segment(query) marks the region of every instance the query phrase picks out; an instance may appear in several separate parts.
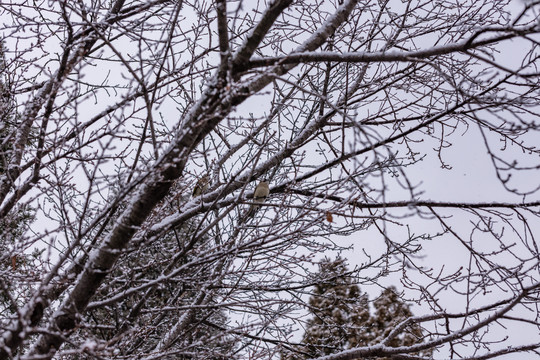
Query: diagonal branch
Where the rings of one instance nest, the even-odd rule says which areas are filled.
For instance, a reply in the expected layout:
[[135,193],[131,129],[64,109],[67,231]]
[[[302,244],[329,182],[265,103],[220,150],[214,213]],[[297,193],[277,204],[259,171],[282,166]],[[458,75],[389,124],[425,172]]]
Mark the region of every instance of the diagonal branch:
[[292,3],[292,0],[275,0],[267,8],[258,24],[248,36],[246,40],[242,46],[234,55],[232,63],[232,71],[235,75],[245,70],[249,60],[280,14]]

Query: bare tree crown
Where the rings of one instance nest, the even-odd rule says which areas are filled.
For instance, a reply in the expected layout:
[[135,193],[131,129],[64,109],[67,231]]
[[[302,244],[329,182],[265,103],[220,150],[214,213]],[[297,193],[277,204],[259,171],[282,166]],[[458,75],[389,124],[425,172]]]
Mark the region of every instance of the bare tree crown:
[[[492,1],[348,0],[233,0],[69,1],[42,2],[18,0],[0,4],[0,359],[96,358],[181,359],[275,358],[299,348],[300,330],[306,326],[310,291],[325,279],[316,266],[324,255],[339,253],[356,266],[349,276],[364,289],[391,288],[401,303],[416,304],[415,313],[386,331],[373,346],[358,346],[323,356],[319,360],[370,358],[413,359],[442,358],[489,359],[511,354],[539,354],[540,338],[513,336],[515,329],[538,335],[539,261],[537,233],[540,224],[538,122],[540,79],[538,68],[539,2]],[[417,339],[407,345],[393,346],[406,328],[414,328]],[[461,175],[459,166],[483,170]]]

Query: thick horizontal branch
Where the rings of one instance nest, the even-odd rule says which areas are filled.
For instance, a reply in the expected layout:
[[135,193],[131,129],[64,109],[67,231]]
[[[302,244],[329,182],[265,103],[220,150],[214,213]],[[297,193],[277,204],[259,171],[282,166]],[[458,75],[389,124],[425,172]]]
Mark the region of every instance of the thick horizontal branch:
[[[495,208],[512,208],[510,209],[525,208],[540,207],[540,201],[536,201],[523,203],[491,202],[487,203],[447,202],[443,202],[424,200],[423,201],[409,200],[391,202],[377,203],[368,203],[358,200],[351,201],[343,197],[332,195],[328,195],[312,191],[296,189],[288,189],[289,192],[314,198],[319,198],[346,204],[353,206],[359,209],[397,208],[423,207],[438,208],[453,208],[472,209]],[[280,188],[272,189],[272,192],[276,192]]]
[[522,30],[517,30],[510,33],[472,42],[468,40],[452,44],[437,46],[431,48],[414,51],[392,51],[370,52],[349,52],[341,53],[325,51],[317,52],[307,52],[295,53],[287,55],[259,58],[253,58],[249,64],[250,68],[262,67],[280,64],[294,64],[312,62],[326,62],[330,61],[335,62],[360,63],[381,62],[407,62],[419,59],[459,52],[462,52],[513,38],[526,31]]

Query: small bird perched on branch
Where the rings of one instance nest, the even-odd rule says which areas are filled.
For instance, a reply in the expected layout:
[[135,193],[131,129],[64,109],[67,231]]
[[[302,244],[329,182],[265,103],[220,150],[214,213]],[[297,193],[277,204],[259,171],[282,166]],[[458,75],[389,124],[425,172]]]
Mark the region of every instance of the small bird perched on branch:
[[197,197],[203,194],[209,187],[210,182],[210,178],[208,174],[206,174],[201,177],[198,180],[193,190],[192,197]]
[[269,194],[269,186],[268,181],[264,180],[259,183],[255,189],[253,197],[253,204],[251,204],[247,214],[247,216],[253,216],[262,203],[264,203]]

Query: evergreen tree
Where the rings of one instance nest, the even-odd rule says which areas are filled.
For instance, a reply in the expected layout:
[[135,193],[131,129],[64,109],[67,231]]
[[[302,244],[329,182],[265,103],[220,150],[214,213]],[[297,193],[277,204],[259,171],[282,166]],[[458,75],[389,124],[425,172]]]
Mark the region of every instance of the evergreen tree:
[[327,259],[321,263],[319,273],[322,277],[322,281],[316,285],[313,295],[309,300],[310,310],[313,314],[313,318],[308,323],[302,342],[305,346],[305,351],[312,357],[326,355],[347,348],[351,337],[361,330],[349,325],[366,323],[369,319],[368,302],[367,295],[361,293],[359,287],[352,283],[352,278],[347,275],[347,269],[344,259],[339,258],[334,261]]
[[15,123],[16,119],[15,103],[13,99],[13,94],[10,88],[9,79],[7,79],[7,67],[5,53],[6,50],[3,42],[0,42],[0,177],[4,174],[11,155],[11,149],[10,145],[14,136],[14,130],[17,128]]
[[[392,286],[385,289],[378,298],[373,301],[374,313],[370,318],[368,326],[370,337],[364,338],[360,337],[354,337],[350,345],[353,347],[363,346],[380,342],[387,337],[394,328],[401,322],[408,318],[413,316],[410,306],[403,302],[398,293],[396,288]],[[416,324],[407,328],[404,332],[393,338],[388,342],[388,346],[394,347],[403,346],[410,346],[419,342],[422,337],[422,329]]]
[[[413,315],[409,307],[399,296],[395,287],[391,286],[385,289],[378,298],[371,302],[375,312],[370,312],[368,295],[361,292],[347,268],[345,260],[339,257],[335,260],[325,259],[320,263],[319,275],[322,280],[317,284],[309,301],[309,310],[313,316],[308,322],[302,340],[302,345],[297,348],[295,352],[287,352],[282,354],[283,360],[300,360],[319,357],[352,348],[377,344],[387,337],[392,330],[401,322]],[[409,326],[401,333],[388,342],[388,346],[395,347],[412,345],[422,341],[422,330],[416,323]],[[389,358],[378,358],[378,360],[389,360]],[[432,353],[423,353],[424,357]]]
[[[207,281],[211,274],[210,268],[205,264],[188,266],[185,272],[178,272],[176,276],[166,281],[161,281],[142,292],[136,292],[107,307],[100,307],[88,312],[85,323],[88,327],[82,331],[79,341],[90,338],[97,344],[114,343],[116,350],[115,355],[128,357],[141,348],[150,353],[167,332],[182,315],[197,295],[200,283]],[[94,301],[98,302],[128,292],[132,289],[156,281],[167,273],[166,268],[176,268],[193,261],[197,254],[212,244],[213,240],[205,236],[198,240],[191,251],[181,258],[177,256],[192,239],[197,225],[195,221],[183,224],[158,239],[137,244],[123,255],[111,274],[114,281],[103,287],[96,295]],[[217,306],[214,298],[205,307],[196,310],[192,323],[176,340],[169,350],[173,355],[164,359],[189,360],[201,359],[212,360],[235,359],[231,355],[234,351],[233,339],[218,335],[221,329],[226,328],[228,319],[224,311]],[[92,359],[92,356],[78,355],[77,359]]]
[[[6,216],[0,217],[0,313],[16,316],[17,309],[22,303],[23,293],[27,296],[32,291],[26,284],[32,284],[38,269],[38,260],[40,253],[37,249],[31,255],[27,255],[24,235],[35,216],[35,210],[27,204],[21,202],[18,206],[14,207]],[[12,153],[11,145],[13,141],[17,127],[18,116],[11,86],[8,76],[9,70],[7,66],[5,53],[6,49],[4,45],[0,40],[0,180],[3,176],[5,182],[10,180],[6,172]]]

